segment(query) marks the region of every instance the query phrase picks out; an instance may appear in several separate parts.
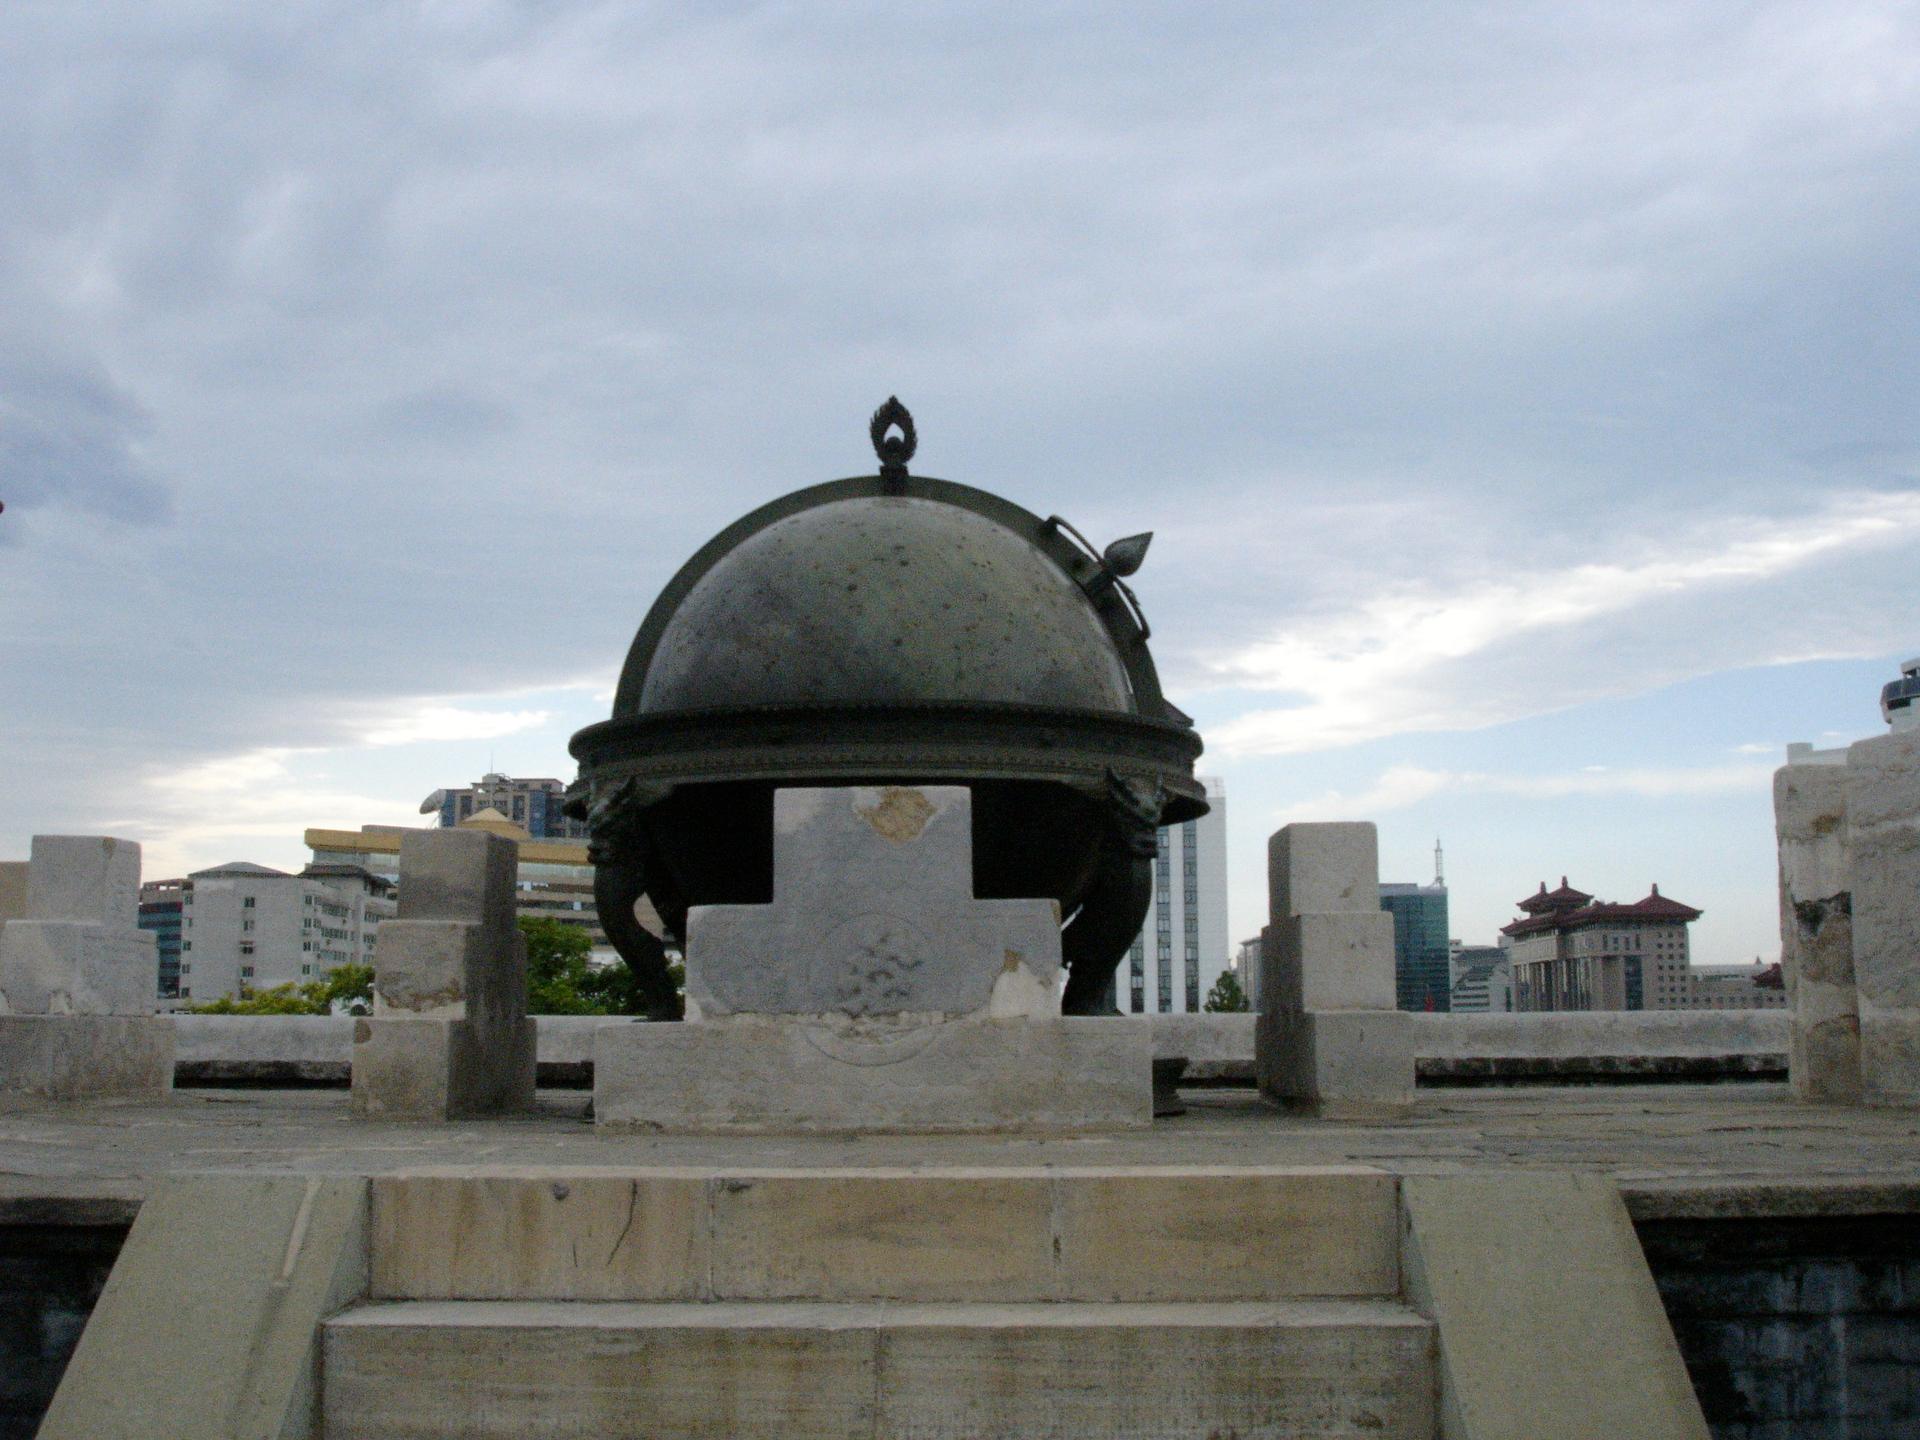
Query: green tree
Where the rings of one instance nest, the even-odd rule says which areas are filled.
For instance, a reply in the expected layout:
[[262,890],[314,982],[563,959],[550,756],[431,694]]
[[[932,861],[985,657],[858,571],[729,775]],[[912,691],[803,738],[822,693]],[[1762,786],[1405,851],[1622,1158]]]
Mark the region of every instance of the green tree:
[[[549,918],[521,917],[518,923],[529,944],[529,1013],[553,1015],[645,1015],[646,1006],[634,976],[623,958],[598,968],[590,963],[591,941],[585,928]],[[683,976],[679,966],[669,969],[677,988]]]
[[348,963],[337,968],[321,979],[298,985],[288,983],[258,991],[243,990],[239,997],[226,997],[204,1004],[189,1007],[189,1013],[247,1015],[322,1015],[334,1013],[336,1007],[349,1013],[365,1013],[371,1003],[372,967]]
[[528,947],[529,1012],[538,1015],[593,1015],[610,1013],[596,996],[586,993],[591,974],[591,940],[585,928],[548,918],[523,916],[517,921]]
[[1213,1013],[1236,1013],[1249,1011],[1249,1002],[1236,975],[1231,971],[1224,971],[1211,988],[1204,1002],[1204,1010]]

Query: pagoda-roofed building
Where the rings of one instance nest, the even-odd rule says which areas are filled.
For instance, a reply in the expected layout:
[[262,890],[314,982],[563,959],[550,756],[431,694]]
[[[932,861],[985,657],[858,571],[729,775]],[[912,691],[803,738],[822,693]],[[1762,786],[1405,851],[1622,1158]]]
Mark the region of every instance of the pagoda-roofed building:
[[1689,960],[1688,926],[1703,912],[1661,894],[1656,883],[1646,897],[1631,903],[1602,902],[1570,885],[1564,875],[1559,886],[1550,892],[1543,881],[1537,893],[1516,903],[1524,915],[1501,929],[1511,952],[1515,1010],[1660,1010],[1697,1008]]

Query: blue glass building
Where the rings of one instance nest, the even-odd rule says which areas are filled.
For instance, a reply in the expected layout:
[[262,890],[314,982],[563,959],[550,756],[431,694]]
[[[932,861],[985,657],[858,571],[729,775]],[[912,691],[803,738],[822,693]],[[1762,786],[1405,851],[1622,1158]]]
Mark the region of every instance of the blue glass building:
[[1422,886],[1406,883],[1381,883],[1379,889],[1381,908],[1394,916],[1396,1001],[1401,1010],[1447,1012],[1451,1007],[1452,982],[1450,964],[1448,897],[1445,884]]

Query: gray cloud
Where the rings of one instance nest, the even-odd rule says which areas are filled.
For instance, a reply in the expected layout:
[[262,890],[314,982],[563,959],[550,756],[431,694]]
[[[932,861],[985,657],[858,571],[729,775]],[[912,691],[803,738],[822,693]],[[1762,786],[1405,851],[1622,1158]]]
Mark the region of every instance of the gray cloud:
[[[1064,514],[1101,539],[1151,527],[1161,534],[1141,583],[1169,675],[1201,682],[1206,656],[1294,611],[1338,606],[1392,576],[1437,583],[1731,517],[1810,512],[1832,491],[1887,483],[1887,458],[1915,453],[1910,381],[1920,357],[1920,302],[1908,278],[1920,220],[1920,36],[1904,6],[1209,7],[1205,14],[1069,5],[1005,14],[935,5],[906,25],[887,7],[216,3],[180,10],[127,3],[11,8],[0,20],[0,128],[30,143],[0,148],[0,301],[25,300],[61,354],[105,357],[62,369],[8,355],[31,405],[5,391],[6,531],[24,535],[0,572],[0,647],[36,662],[0,690],[0,724],[106,757],[73,782],[111,789],[134,754],[179,757],[334,738],[347,707],[393,695],[472,693],[611,669],[657,588],[691,549],[746,508],[794,486],[867,468],[864,416],[896,390],[920,417],[922,468]],[[1829,573],[1742,597],[1816,650],[1860,645],[1859,589]],[[91,515],[178,521],[133,545],[55,516],[54,479]],[[1680,620],[1636,614],[1632,644],[1680,636]]]
[[[164,521],[172,514],[168,491],[141,457],[141,443],[151,429],[151,419],[131,395],[95,369],[0,349],[0,499],[15,513],[58,504],[121,521],[148,524]],[[16,518],[0,535],[0,544],[19,543],[12,533],[19,523]]]

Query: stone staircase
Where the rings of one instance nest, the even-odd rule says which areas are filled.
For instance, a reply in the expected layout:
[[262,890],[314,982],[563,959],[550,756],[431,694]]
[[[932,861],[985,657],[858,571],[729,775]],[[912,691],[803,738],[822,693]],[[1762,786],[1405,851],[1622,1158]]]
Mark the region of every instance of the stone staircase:
[[423,1172],[375,1178],[371,1186],[370,1300],[325,1322],[322,1365],[325,1433],[332,1440],[427,1437],[1096,1437],[1422,1437],[1436,1433],[1435,1329],[1401,1301],[1398,1183],[1370,1169],[1039,1169]]

